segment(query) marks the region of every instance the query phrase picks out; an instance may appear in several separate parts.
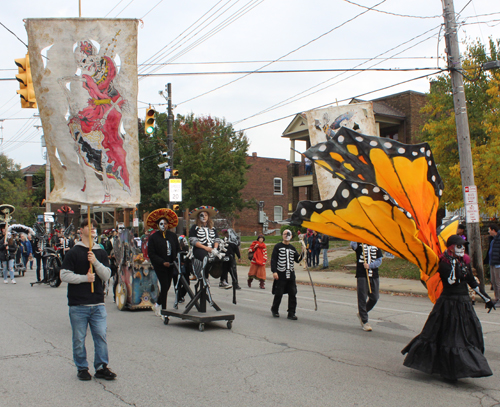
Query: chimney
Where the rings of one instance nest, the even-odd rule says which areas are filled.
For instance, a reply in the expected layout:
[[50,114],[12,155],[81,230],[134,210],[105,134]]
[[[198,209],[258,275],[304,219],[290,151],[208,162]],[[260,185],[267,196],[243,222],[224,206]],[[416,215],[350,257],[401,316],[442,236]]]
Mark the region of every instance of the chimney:
[[253,155],[251,156],[256,158],[257,156],[257,152],[253,152],[252,154]]

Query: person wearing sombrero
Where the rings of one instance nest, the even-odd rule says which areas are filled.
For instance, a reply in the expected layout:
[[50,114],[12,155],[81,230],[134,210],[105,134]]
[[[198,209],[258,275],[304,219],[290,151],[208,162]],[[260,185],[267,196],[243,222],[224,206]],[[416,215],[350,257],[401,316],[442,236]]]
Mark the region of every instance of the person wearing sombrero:
[[455,381],[461,378],[491,376],[492,372],[484,355],[484,342],[481,325],[468,294],[467,284],[485,301],[485,308],[495,309],[494,303],[475,280],[470,267],[470,258],[465,252],[466,241],[458,235],[451,235],[446,242],[447,249],[440,257],[438,272],[442,280],[443,290],[436,302],[420,334],[413,339],[401,352],[407,355],[404,361],[405,366],[422,371],[429,374],[438,373],[446,380]]
[[146,221],[147,228],[155,229],[156,231],[150,235],[148,242],[148,256],[153,266],[160,284],[160,293],[153,310],[157,316],[161,316],[161,310],[166,308],[166,304],[167,294],[172,282],[173,277],[175,279],[177,274],[175,269],[174,262],[180,249],[180,246],[176,234],[170,231],[169,229],[176,227],[178,223],[178,218],[173,210],[166,208],[160,208],[150,213]]
[[218,253],[217,249],[219,245],[220,239],[214,226],[212,218],[218,213],[217,209],[211,206],[200,206],[189,213],[190,219],[193,219],[197,222],[190,228],[189,235],[189,242],[193,249],[193,254],[194,258],[193,265],[194,270],[197,277],[201,279],[201,271],[206,269],[209,253],[216,254]]

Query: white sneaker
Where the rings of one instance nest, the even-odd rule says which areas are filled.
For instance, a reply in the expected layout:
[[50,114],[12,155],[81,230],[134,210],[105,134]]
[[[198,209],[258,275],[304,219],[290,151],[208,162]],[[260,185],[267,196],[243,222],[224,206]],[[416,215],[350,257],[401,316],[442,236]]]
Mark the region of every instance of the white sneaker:
[[368,322],[364,324],[363,325],[363,330],[366,331],[372,331],[372,328]]
[[4,281],[4,284],[8,284],[8,280],[6,278]]
[[12,284],[16,284],[16,283],[15,279],[12,279],[11,282]]
[[357,313],[357,316],[361,325],[362,328],[364,325],[364,323],[363,323],[359,313]]
[[153,310],[156,316],[160,317],[161,315],[161,305],[157,304],[155,304],[153,308]]

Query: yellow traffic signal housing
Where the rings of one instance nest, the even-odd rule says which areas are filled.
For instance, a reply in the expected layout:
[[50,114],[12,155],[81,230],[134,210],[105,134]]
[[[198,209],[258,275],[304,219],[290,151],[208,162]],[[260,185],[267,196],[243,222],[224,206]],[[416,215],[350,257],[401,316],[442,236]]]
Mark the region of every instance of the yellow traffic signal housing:
[[173,207],[173,211],[178,211],[180,209],[180,205],[178,204],[173,204],[172,209]]
[[154,109],[150,106],[149,107],[146,111],[145,124],[145,134],[150,135],[154,132],[155,122],[155,115],[156,113]]
[[20,85],[20,90],[16,91],[21,97],[21,104],[22,108],[37,108],[35,93],[33,85],[31,70],[29,60],[29,56],[27,53],[25,58],[15,59],[15,62],[18,67],[18,73],[16,77]]
[[172,176],[174,177],[178,177],[179,175],[179,170],[177,170],[173,169],[172,172]]

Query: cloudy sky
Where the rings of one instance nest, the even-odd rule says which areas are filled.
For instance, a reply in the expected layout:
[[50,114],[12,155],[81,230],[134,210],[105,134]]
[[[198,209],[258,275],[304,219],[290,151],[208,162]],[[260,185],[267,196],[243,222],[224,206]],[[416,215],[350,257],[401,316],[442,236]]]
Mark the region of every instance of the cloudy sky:
[[[139,87],[138,105],[140,118],[144,116],[146,107],[151,103],[160,113],[166,110],[165,100],[159,94],[168,82],[172,83],[175,113],[202,115],[224,118],[238,130],[244,130],[251,142],[250,151],[264,157],[289,158],[289,142],[281,138],[281,134],[296,113],[335,103],[345,104],[353,97],[371,99],[407,90],[428,92],[429,78],[409,81],[437,70],[423,70],[391,72],[379,71],[353,71],[353,69],[381,68],[404,69],[445,67],[442,4],[439,0],[404,1],[398,0],[158,0],[81,0],[83,18],[136,18],[142,20],[138,32],[138,52],[139,74]],[[36,110],[20,108],[17,81],[2,80],[12,78],[17,72],[13,59],[25,56],[27,39],[23,18],[78,17],[78,0],[24,0],[22,8],[18,2],[2,2],[0,35],[3,51],[0,57],[0,150],[23,166],[44,163],[40,141],[42,131]],[[500,38],[500,0],[455,0],[455,9],[460,24],[459,39],[487,42],[489,37]],[[168,74],[196,73],[196,75],[157,75]]]

